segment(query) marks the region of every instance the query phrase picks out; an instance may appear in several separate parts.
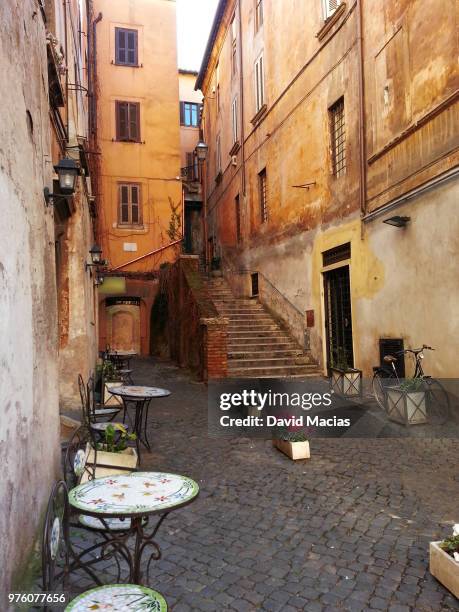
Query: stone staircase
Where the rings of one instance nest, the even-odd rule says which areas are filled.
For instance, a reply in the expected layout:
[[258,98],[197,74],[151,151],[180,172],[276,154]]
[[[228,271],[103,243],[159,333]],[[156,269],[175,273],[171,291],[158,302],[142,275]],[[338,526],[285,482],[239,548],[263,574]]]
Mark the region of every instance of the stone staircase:
[[277,322],[256,299],[244,298],[235,298],[227,282],[222,278],[213,278],[208,281],[209,293],[219,313],[229,319],[228,336],[228,377],[233,378],[302,378],[322,375],[310,354],[302,350],[294,339]]

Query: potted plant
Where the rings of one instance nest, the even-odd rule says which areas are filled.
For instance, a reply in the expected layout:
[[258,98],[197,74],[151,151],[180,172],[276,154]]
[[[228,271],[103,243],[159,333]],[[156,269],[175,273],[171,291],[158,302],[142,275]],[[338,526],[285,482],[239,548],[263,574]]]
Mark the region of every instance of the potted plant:
[[285,428],[277,428],[276,433],[276,438],[273,439],[273,444],[275,447],[293,460],[306,459],[310,458],[310,450],[309,443],[306,436],[306,432],[302,429],[297,430]]
[[457,598],[459,598],[459,524],[455,524],[453,528],[452,536],[440,542],[430,542],[430,563],[429,565],[430,573],[440,582]]
[[[129,433],[124,425],[117,423],[113,424],[109,423],[105,430],[102,442],[97,443],[97,448],[96,465],[111,468],[136,469],[138,461],[138,456],[135,448],[127,446],[129,441],[135,441],[137,437],[135,433]],[[88,455],[88,463],[94,463],[94,450],[90,449]],[[101,476],[100,470],[97,470],[99,476]]]
[[115,407],[122,406],[122,399],[109,393],[109,388],[119,387],[123,385],[122,378],[111,361],[106,359],[102,363],[98,365],[96,371],[98,379],[98,383],[96,385],[96,392],[99,389],[101,399],[104,406],[108,407],[115,406]]
[[331,377],[330,382],[332,391],[341,396],[348,397],[352,397],[361,396],[362,390],[362,371],[350,366],[347,359],[346,351],[342,348],[337,350],[336,360],[333,361],[330,368],[331,372]]
[[211,275],[214,277],[218,277],[222,276],[221,265],[221,258],[217,256],[213,256],[211,260]]
[[392,421],[407,425],[426,423],[427,421],[426,395],[423,380],[419,378],[407,379],[398,385],[385,388],[385,400],[387,415]]

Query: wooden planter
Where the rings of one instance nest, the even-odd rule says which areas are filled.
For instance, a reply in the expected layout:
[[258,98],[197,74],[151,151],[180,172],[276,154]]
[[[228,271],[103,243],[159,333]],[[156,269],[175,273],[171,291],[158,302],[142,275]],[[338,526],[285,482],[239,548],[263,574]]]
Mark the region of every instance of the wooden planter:
[[331,387],[332,391],[341,396],[346,397],[357,397],[362,395],[362,371],[354,368],[343,369],[332,367],[331,370]]
[[406,425],[427,423],[426,396],[425,391],[406,391],[398,387],[387,387],[385,393],[385,401],[387,414],[390,420]]
[[310,459],[310,449],[308,441],[294,442],[287,441],[280,439],[274,439],[273,444],[275,447],[293,460],[306,459]]
[[[138,457],[136,449],[131,446],[126,449],[117,453],[100,450],[97,451],[97,459],[95,475],[96,478],[107,476],[120,474],[135,470],[138,464]],[[87,447],[87,464],[94,464],[94,449]],[[87,481],[87,474],[86,471],[82,478],[82,482]]]
[[459,564],[448,554],[439,547],[440,542],[430,542],[430,573],[452,593],[457,598],[459,598]]
[[120,396],[112,395],[109,391],[110,388],[117,388],[123,386],[124,383],[120,381],[106,381],[104,385],[104,392],[103,401],[104,407],[115,407],[117,408],[124,405]]

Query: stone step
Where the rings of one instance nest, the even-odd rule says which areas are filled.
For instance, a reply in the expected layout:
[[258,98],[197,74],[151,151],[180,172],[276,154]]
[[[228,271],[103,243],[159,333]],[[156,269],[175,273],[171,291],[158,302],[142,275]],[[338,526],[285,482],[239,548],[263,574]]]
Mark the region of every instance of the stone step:
[[255,312],[251,313],[236,314],[232,313],[223,315],[228,319],[230,323],[236,323],[250,321],[259,321],[257,322],[263,321],[267,322],[272,323],[273,321],[272,317],[263,312]]
[[292,341],[284,340],[276,338],[267,340],[263,338],[237,339],[231,337],[228,341],[228,352],[262,352],[263,354],[270,353],[273,351],[301,351],[297,344]]
[[233,330],[228,332],[229,344],[236,340],[248,341],[252,340],[255,342],[274,341],[279,338],[283,342],[288,342],[292,340],[283,330],[276,330],[267,332],[263,330],[257,330],[248,329],[244,330]]
[[322,376],[321,372],[318,370],[316,365],[299,365],[295,366],[281,366],[261,367],[241,368],[231,367],[228,372],[230,377],[235,378],[273,378],[284,377],[288,378],[292,377],[299,378],[303,377]]
[[228,327],[229,332],[239,331],[250,330],[258,332],[264,331],[265,332],[276,331],[280,331],[279,326],[274,323],[264,322],[260,322],[248,320],[248,321],[239,322],[235,323],[230,323]]
[[311,361],[309,357],[304,355],[293,357],[281,357],[246,359],[228,359],[228,369],[241,368],[259,368],[284,367],[307,366],[311,365],[315,368],[315,364],[311,364]]
[[303,356],[302,350],[293,348],[279,349],[272,348],[268,351],[264,350],[249,350],[253,347],[247,347],[245,344],[245,350],[237,349],[228,348],[228,359],[234,360],[249,359],[251,360],[262,359],[268,354],[274,358],[293,358]]

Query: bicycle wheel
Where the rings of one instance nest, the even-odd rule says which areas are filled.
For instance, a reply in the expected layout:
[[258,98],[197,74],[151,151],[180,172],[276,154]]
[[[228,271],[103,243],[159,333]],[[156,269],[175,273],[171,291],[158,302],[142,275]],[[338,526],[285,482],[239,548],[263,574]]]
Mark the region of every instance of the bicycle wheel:
[[427,402],[426,406],[427,410],[427,418],[430,425],[442,425],[450,418],[450,404],[448,394],[442,384],[437,379],[425,377],[424,382],[426,385],[426,398]]
[[385,397],[385,389],[388,385],[388,381],[395,378],[395,374],[393,372],[380,368],[375,371],[373,378],[372,383],[373,394],[378,404],[384,411],[386,410]]

